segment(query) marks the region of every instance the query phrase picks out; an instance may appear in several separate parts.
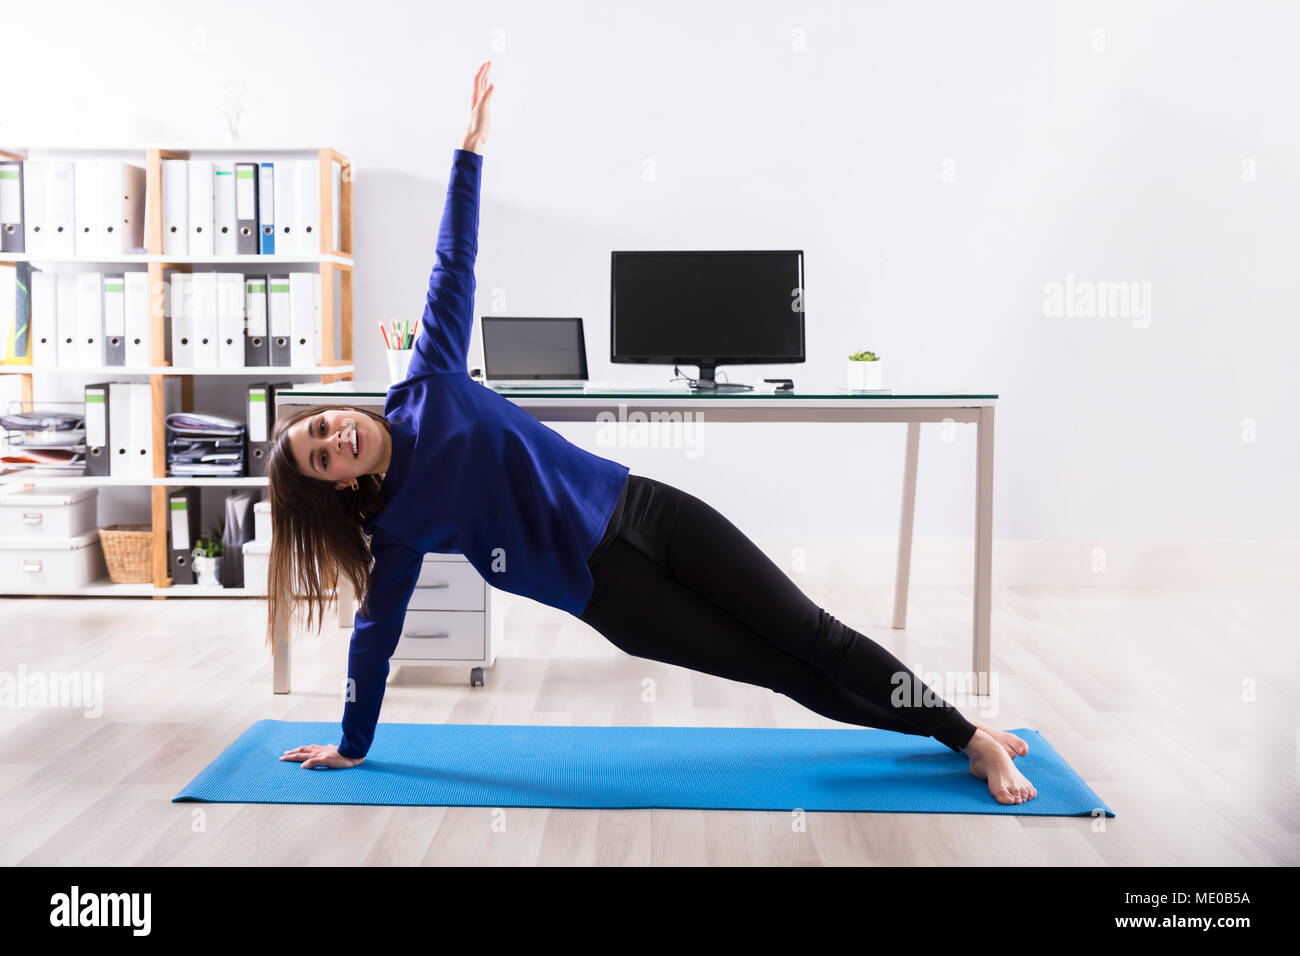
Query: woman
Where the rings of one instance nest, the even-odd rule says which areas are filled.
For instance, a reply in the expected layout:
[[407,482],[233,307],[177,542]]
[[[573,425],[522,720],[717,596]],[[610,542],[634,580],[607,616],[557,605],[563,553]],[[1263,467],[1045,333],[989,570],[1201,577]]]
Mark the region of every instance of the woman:
[[277,422],[267,465],[273,521],[269,588],[273,621],[286,590],[307,598],[309,620],[322,617],[326,590],[336,574],[346,575],[362,598],[348,657],[353,692],[345,704],[340,744],[300,746],[281,755],[306,767],[346,768],[361,763],[373,740],[391,658],[425,553],[462,553],[490,585],[571,612],[629,654],[770,688],[834,720],[933,737],[969,757],[970,768],[1000,803],[1021,803],[1037,793],[1011,761],[1028,750],[1022,738],[969,721],[925,686],[892,654],[819,608],[737,528],[702,500],[664,483],[630,474],[628,467],[580,449],[500,395],[470,379],[465,368],[475,285],[481,153],[489,128],[489,61],[475,77],[468,131],[454,158],[425,309],[407,377],[389,389],[383,417],[359,408],[319,406]]

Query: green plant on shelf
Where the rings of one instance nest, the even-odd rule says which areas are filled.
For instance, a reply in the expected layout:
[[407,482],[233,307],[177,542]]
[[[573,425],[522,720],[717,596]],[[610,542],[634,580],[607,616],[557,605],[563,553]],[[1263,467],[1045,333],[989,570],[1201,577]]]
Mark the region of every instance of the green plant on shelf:
[[879,357],[873,352],[864,350],[853,354],[848,357],[852,361],[878,361]]
[[219,557],[223,555],[224,518],[216,527],[209,527],[207,537],[200,537],[192,553],[194,557]]

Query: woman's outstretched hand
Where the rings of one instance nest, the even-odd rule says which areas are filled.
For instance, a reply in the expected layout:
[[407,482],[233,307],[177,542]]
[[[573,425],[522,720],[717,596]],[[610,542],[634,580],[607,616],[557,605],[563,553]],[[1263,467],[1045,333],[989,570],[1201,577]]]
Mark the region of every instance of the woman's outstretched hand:
[[348,758],[337,753],[337,745],[305,745],[285,752],[279,759],[300,762],[304,770],[319,767],[325,767],[338,769],[353,767],[363,762],[365,758]]
[[469,125],[461,148],[476,153],[480,153],[487,140],[490,122],[489,107],[491,95],[495,85],[489,83],[490,61],[486,61],[480,68],[475,77],[471,100]]

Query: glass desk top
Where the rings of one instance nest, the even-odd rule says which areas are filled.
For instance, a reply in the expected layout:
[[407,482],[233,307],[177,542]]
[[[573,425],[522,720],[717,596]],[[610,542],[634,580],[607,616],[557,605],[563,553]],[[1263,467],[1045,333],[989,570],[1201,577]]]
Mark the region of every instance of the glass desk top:
[[[970,388],[941,388],[925,386],[898,387],[877,391],[851,391],[847,387],[813,384],[788,390],[777,390],[766,382],[749,390],[694,390],[683,384],[655,384],[629,383],[625,385],[604,382],[580,388],[548,388],[528,386],[489,387],[506,398],[681,399],[704,402],[733,399],[780,401],[795,399],[917,400],[922,399],[957,400],[967,399],[987,401],[999,398],[995,392]],[[385,397],[390,385],[384,380],[344,380],[330,383],[303,383],[276,390],[278,396],[308,397],[317,396],[327,397],[348,396]],[[267,375],[274,375],[277,368],[268,366]]]

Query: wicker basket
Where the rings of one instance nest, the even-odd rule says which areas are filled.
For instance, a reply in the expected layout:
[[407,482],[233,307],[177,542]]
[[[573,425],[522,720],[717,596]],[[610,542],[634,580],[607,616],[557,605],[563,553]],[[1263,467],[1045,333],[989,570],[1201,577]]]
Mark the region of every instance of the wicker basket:
[[152,555],[153,533],[151,524],[116,524],[97,529],[110,578],[113,583],[152,583]]

